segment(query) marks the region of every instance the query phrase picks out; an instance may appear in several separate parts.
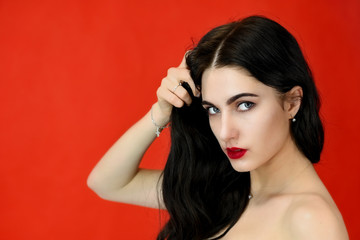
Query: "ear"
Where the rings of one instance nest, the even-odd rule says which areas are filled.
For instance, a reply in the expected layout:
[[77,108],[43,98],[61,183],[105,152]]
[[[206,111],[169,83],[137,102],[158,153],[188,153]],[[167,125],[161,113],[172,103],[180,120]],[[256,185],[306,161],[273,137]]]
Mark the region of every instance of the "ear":
[[290,119],[294,118],[296,115],[301,105],[301,101],[303,96],[303,92],[301,87],[299,86],[295,86],[285,94],[284,107],[284,109]]

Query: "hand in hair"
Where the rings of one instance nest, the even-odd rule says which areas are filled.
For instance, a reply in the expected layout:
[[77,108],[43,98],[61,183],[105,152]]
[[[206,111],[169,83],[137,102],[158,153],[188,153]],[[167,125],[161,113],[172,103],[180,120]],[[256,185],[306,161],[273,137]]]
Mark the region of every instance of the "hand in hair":
[[157,91],[158,100],[154,107],[154,120],[158,125],[163,126],[168,123],[173,106],[180,108],[185,104],[190,105],[192,101],[191,97],[185,88],[181,84],[184,82],[188,83],[194,95],[198,97],[199,92],[196,88],[194,83],[190,75],[190,72],[186,64],[186,53],[178,67],[173,67],[168,69],[167,76],[163,78],[160,86]]
[[[161,191],[162,181],[162,170],[142,169],[138,167],[145,152],[156,137],[156,127],[152,121],[156,121],[156,125],[165,126],[169,120],[173,106],[177,107],[181,107],[185,104],[191,104],[191,97],[185,89],[186,88],[194,93],[197,91],[189,73],[184,56],[184,59],[178,67],[169,69],[167,76],[162,81],[162,83],[157,92],[158,101],[153,107],[153,115],[150,111],[119,138],[100,160],[89,175],[87,182],[88,186],[98,195],[102,198],[113,201],[155,208],[164,208]],[[184,83],[183,87],[178,83]]]

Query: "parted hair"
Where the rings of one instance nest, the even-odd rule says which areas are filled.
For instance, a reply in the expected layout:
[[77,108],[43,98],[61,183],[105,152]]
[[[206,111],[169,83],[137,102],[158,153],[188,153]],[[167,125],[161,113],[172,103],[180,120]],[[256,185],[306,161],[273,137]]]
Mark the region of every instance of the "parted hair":
[[[187,84],[183,84],[193,99],[192,105],[179,108],[173,108],[171,119],[171,148],[163,174],[162,196],[166,207],[169,213],[169,219],[159,234],[157,239],[182,240],[219,239],[223,237],[240,218],[248,203],[248,196],[250,192],[250,172],[236,172],[232,167],[211,130],[207,113],[201,105],[202,98],[194,97]],[[283,27],[274,21],[262,16],[252,16],[217,27],[208,32],[186,56],[186,63],[190,70],[190,74],[197,88],[201,91],[201,82],[204,71],[211,67],[239,67],[245,69],[255,78],[264,84],[273,88],[281,94],[285,94],[295,86],[300,86],[303,91],[300,108],[296,116],[296,124],[291,124],[290,132],[299,150],[313,163],[318,163],[324,142],[324,133],[322,123],[319,115],[320,101],[310,69],[295,38]]]

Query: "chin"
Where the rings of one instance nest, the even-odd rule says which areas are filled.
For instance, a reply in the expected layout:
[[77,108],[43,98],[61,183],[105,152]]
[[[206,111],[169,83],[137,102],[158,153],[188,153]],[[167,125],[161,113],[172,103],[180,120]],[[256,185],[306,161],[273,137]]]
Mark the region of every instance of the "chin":
[[250,165],[244,162],[239,162],[241,161],[237,160],[230,159],[231,166],[232,166],[235,171],[240,172],[249,172],[256,169],[256,167]]

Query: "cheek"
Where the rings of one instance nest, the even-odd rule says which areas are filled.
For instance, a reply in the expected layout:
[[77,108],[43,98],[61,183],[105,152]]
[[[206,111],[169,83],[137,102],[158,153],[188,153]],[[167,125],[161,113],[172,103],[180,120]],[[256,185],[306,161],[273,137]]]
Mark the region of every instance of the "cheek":
[[263,149],[264,153],[271,151],[275,151],[282,146],[289,133],[289,124],[281,108],[277,109],[274,109],[274,111],[268,111],[257,118],[256,125],[252,129],[253,133],[255,144],[259,145]]

